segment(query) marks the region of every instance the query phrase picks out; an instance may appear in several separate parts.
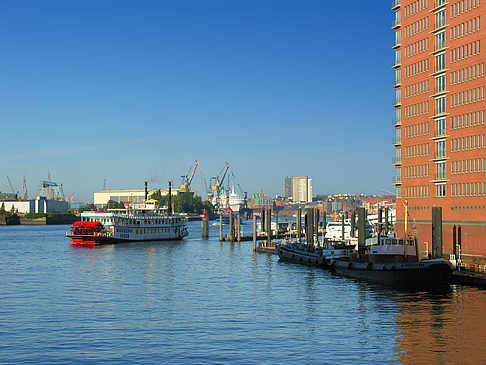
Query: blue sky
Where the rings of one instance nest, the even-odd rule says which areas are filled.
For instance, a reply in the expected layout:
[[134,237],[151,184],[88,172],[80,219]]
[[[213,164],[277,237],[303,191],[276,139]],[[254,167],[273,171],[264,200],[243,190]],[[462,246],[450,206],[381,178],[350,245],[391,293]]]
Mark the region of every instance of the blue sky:
[[[206,179],[216,175],[228,160],[236,176],[236,180],[245,191],[282,195],[285,176],[306,175],[313,177],[313,193],[383,193],[379,189],[392,190],[392,120],[393,41],[391,1],[312,1],[292,0],[150,1],[146,0],[44,1],[5,0],[0,3],[0,119],[2,134],[2,153],[0,157],[0,191],[11,191],[5,175],[10,177],[16,190],[22,190],[22,179],[25,174],[30,196],[36,195],[39,182],[50,172],[54,180],[63,184],[66,195],[75,194],[75,201],[92,201],[94,191],[101,191],[105,178],[107,188],[142,188],[145,180],[150,180],[150,186],[165,187],[170,179],[177,185],[196,158],[200,161]],[[204,191],[203,179],[196,175],[192,187]]]

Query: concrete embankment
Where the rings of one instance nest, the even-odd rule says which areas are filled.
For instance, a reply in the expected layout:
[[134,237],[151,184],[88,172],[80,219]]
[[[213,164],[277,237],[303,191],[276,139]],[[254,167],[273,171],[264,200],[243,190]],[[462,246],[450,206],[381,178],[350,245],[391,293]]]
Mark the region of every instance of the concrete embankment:
[[67,224],[71,224],[80,218],[73,215],[67,215],[51,216],[36,218],[29,218],[21,217],[14,215],[15,216],[0,217],[0,225],[46,225]]

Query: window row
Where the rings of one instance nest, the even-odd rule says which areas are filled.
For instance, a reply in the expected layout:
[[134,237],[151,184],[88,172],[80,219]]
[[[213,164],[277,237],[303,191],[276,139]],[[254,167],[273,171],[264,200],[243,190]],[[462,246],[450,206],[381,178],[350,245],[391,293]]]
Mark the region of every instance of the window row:
[[415,165],[413,166],[409,166],[404,168],[405,172],[405,178],[413,178],[428,177],[429,175],[429,165]]
[[474,56],[480,54],[480,40],[478,40],[456,48],[450,51],[451,53],[451,63]]
[[485,86],[480,87],[455,93],[450,96],[451,107],[456,107],[473,103],[479,102],[485,99]]
[[450,84],[452,85],[473,80],[480,77],[484,77],[485,73],[485,64],[483,61],[482,63],[476,64],[451,73],[451,77]]
[[417,13],[426,9],[429,7],[429,0],[417,0],[412,3],[404,8],[405,19],[406,18]]
[[477,17],[472,19],[471,19],[451,28],[451,39],[458,39],[475,32],[480,30],[480,16]]
[[405,158],[410,158],[429,155],[429,147],[428,143],[424,143],[426,144],[419,144],[405,147]]
[[406,78],[409,77],[424,73],[429,71],[429,60],[425,59],[412,64],[405,67],[404,69],[404,73]]
[[405,47],[404,50],[404,57],[407,58],[421,53],[429,50],[429,42],[428,38],[425,38],[410,45]]
[[461,115],[455,116],[451,118],[451,130],[459,129],[474,126],[480,125],[485,123],[485,112],[483,109],[482,111],[478,111]]
[[429,113],[429,101],[424,101],[426,102],[423,102],[411,105],[404,108],[404,116],[405,118],[409,118],[417,116],[424,115]]
[[465,13],[475,8],[480,6],[480,0],[463,0],[461,1],[460,1],[455,4],[451,5],[451,13],[450,17],[453,18]]
[[455,161],[451,161],[451,174],[455,175],[458,174],[463,174],[478,173],[485,172],[485,158],[477,158],[475,159],[471,159]]
[[413,84],[409,86],[405,87],[405,98],[412,97],[424,94],[429,92],[429,82],[428,80]]
[[429,133],[429,122],[424,122],[418,124],[412,125],[405,127],[405,138],[412,138],[414,137],[428,135]]
[[451,196],[456,197],[468,197],[481,196],[485,196],[485,182],[472,182],[470,183],[463,183],[451,184]]
[[404,28],[404,37],[407,38],[420,33],[429,29],[429,20],[428,16],[418,20],[413,23],[412,23]]
[[476,135],[468,136],[457,138],[451,139],[451,152],[459,152],[485,148],[485,134],[480,134]]
[[405,187],[405,198],[428,198],[429,196],[429,186],[408,186],[410,187]]

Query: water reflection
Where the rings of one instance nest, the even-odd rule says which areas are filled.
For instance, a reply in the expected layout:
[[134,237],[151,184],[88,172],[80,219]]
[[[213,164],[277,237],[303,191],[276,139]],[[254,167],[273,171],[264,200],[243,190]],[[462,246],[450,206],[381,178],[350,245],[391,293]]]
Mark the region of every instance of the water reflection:
[[486,307],[481,303],[486,303],[486,291],[468,287],[454,286],[448,295],[436,295],[428,293],[402,294],[399,306],[399,314],[395,317],[398,327],[395,347],[399,361],[406,363],[412,362],[417,363],[433,362],[446,363],[470,363],[478,364],[484,362],[484,357],[486,353],[485,344],[482,338],[486,322]]

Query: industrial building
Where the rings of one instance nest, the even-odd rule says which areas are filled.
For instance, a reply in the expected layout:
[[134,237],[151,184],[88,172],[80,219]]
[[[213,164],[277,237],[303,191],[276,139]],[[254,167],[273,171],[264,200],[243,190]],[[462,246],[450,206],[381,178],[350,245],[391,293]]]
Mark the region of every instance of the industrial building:
[[[462,262],[486,263],[486,234],[485,111],[486,107],[485,94],[486,33],[484,27],[486,16],[486,3],[479,0],[394,0],[392,6],[395,16],[392,28],[395,33],[395,62],[393,66],[395,70],[395,116],[394,123],[396,135],[394,142],[396,175],[393,181],[396,187],[397,233],[401,236],[408,234],[417,235],[420,250],[425,250],[432,240],[432,207],[441,207],[442,229],[440,240],[444,256],[453,253],[453,225],[462,229]],[[405,232],[405,204],[407,208],[407,232]]]
[[38,197],[36,199],[24,200],[0,199],[0,206],[3,206],[6,211],[14,211],[20,213],[68,213],[68,202],[60,200],[54,200],[48,199],[44,197]]
[[[143,203],[145,199],[145,189],[123,189],[121,190],[105,190],[98,192],[94,192],[94,203],[97,208],[100,208],[107,205],[109,199],[118,203],[126,203],[124,204],[133,203]],[[168,195],[170,189],[148,189],[148,195],[155,193],[160,190],[161,196]],[[172,194],[176,195],[178,194],[188,192],[184,189],[172,189]],[[192,190],[190,191],[192,194],[196,194],[196,191]]]
[[307,176],[294,176],[285,178],[284,187],[284,196],[289,199],[292,199],[293,202],[312,202],[312,179]]

